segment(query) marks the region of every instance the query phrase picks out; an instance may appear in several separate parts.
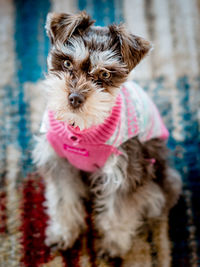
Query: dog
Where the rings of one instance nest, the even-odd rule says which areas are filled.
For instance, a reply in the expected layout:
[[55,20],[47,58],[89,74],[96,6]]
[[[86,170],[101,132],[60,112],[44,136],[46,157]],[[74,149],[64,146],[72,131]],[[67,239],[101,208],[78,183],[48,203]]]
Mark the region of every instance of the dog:
[[166,142],[168,133],[156,107],[144,91],[135,83],[127,80],[129,74],[138,63],[148,54],[152,47],[150,43],[142,38],[131,34],[123,24],[104,27],[94,26],[94,22],[86,12],[83,11],[75,15],[62,13],[48,13],[46,27],[47,33],[51,41],[51,49],[47,59],[48,65],[48,73],[45,80],[47,106],[42,121],[40,133],[37,137],[33,157],[35,163],[46,184],[45,194],[47,211],[49,218],[45,241],[48,246],[55,246],[59,249],[65,250],[71,247],[86,227],[85,199],[91,201],[93,209],[93,219],[98,235],[96,246],[97,252],[100,256],[106,254],[110,257],[124,257],[131,248],[132,242],[145,220],[167,216],[169,211],[178,200],[181,190],[181,181],[177,172],[168,166]]

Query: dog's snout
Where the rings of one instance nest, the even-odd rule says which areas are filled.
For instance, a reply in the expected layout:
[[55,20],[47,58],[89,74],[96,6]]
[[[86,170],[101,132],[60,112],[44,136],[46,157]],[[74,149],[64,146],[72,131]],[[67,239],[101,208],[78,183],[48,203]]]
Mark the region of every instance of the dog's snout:
[[80,107],[83,103],[85,99],[84,96],[78,93],[71,93],[68,98],[69,100],[70,105],[74,108],[76,108]]

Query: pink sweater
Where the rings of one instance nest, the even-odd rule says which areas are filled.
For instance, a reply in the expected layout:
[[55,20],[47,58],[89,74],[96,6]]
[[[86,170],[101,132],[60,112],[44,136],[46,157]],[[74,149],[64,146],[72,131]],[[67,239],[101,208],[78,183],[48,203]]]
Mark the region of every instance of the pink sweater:
[[103,167],[109,156],[113,153],[117,155],[121,153],[118,149],[120,145],[132,137],[137,136],[143,142],[153,138],[168,139],[168,132],[162,120],[156,107],[144,91],[136,84],[132,82],[126,82],[122,87],[120,93],[117,98],[116,103],[111,112],[110,116],[100,125],[81,131],[80,130],[55,119],[53,111],[48,111],[48,123],[45,118],[42,125],[43,132],[47,132],[47,139],[60,157],[67,158],[69,162],[77,168],[89,172],[93,172],[99,168]]

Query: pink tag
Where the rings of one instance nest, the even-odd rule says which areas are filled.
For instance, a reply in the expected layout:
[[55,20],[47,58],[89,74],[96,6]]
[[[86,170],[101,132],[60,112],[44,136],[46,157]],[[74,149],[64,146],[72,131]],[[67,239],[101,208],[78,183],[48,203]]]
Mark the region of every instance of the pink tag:
[[155,164],[156,163],[156,159],[154,158],[150,158],[152,159],[146,159],[146,161],[147,161],[151,164]]
[[76,154],[88,157],[89,156],[89,152],[85,149],[75,147],[67,145],[68,144],[63,144],[63,148],[68,151]]

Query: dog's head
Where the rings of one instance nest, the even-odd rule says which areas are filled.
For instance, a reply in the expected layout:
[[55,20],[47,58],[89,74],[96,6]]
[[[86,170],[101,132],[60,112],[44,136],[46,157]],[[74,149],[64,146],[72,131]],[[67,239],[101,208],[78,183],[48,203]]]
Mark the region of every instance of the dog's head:
[[57,118],[70,124],[78,127],[82,130],[101,123],[108,117],[118,95],[120,86],[126,80],[129,73],[140,61],[148,52],[151,47],[150,43],[140,37],[133,35],[127,31],[123,25],[113,25],[106,27],[97,27],[93,26],[94,21],[84,12],[74,15],[59,13],[52,13],[48,14],[46,26],[47,33],[50,38],[52,45],[48,58],[48,73],[47,77],[48,99],[48,108],[54,111]]

